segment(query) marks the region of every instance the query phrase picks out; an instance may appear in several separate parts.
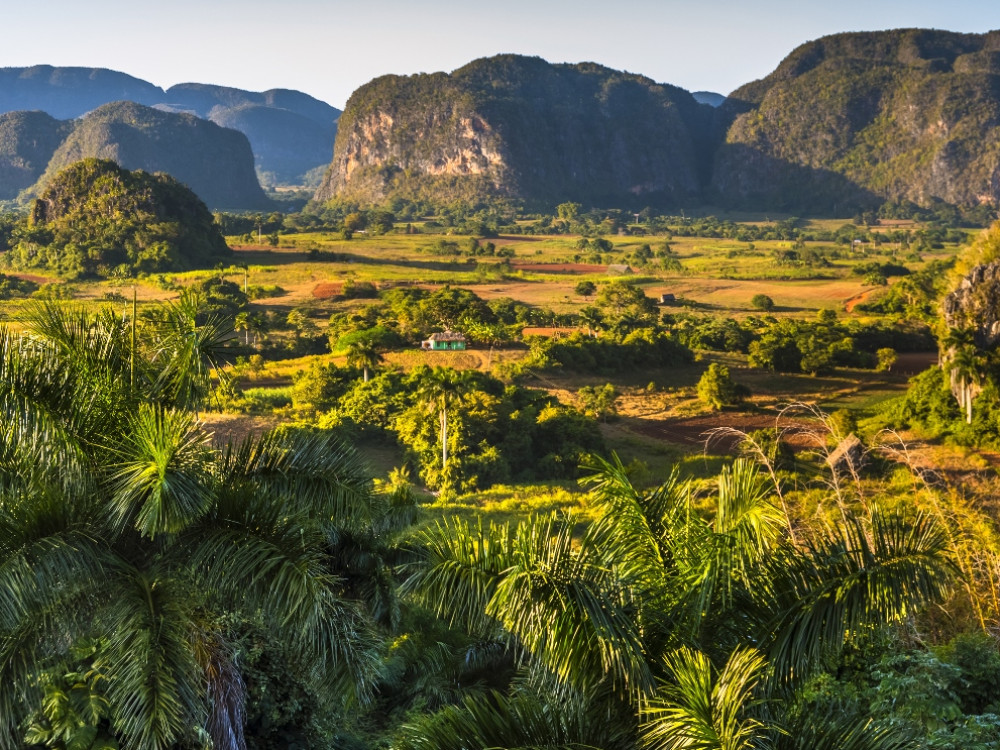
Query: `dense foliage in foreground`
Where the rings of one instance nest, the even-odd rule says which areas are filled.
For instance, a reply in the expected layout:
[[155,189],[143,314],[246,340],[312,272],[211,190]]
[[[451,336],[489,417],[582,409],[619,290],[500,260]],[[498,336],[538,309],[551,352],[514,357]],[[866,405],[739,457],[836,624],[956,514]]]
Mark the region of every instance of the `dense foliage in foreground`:
[[[381,542],[404,515],[385,497],[372,494],[369,480],[351,454],[329,436],[269,435],[216,449],[191,410],[201,402],[219,345],[231,334],[214,320],[200,318],[197,305],[188,299],[156,309],[133,325],[108,311],[95,317],[47,306],[34,309],[28,335],[0,332],[0,746],[99,747],[243,747],[245,734],[274,732],[274,717],[260,716],[268,702],[247,701],[248,689],[273,696],[292,685],[309,685],[309,693],[336,695],[338,701],[366,699],[378,668],[376,622],[392,624],[397,616],[389,582],[380,571]],[[272,656],[286,660],[281,669],[268,669],[252,656],[252,643],[271,644]],[[282,685],[277,676],[287,668],[299,677]],[[309,741],[303,723],[298,741]]]

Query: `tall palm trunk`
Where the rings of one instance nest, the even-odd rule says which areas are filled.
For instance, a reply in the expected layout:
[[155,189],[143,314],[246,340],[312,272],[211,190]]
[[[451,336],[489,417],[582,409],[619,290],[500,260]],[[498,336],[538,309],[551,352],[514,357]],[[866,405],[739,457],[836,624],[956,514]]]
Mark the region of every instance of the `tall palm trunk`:
[[442,471],[446,470],[447,464],[447,412],[445,404],[442,404],[440,413],[441,427],[442,460]]

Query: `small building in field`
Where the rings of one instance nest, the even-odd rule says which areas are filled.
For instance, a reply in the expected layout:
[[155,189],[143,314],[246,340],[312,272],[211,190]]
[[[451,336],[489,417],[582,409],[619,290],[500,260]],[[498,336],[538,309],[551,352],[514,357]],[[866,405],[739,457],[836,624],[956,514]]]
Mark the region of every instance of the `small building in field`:
[[432,334],[425,340],[421,342],[421,348],[425,350],[431,350],[435,351],[444,350],[464,350],[468,347],[465,335],[459,332],[447,331]]
[[633,269],[628,264],[609,264],[605,272],[609,275],[630,275],[634,273]]
[[662,305],[671,304],[677,301],[674,293],[662,293],[659,298],[659,303]]

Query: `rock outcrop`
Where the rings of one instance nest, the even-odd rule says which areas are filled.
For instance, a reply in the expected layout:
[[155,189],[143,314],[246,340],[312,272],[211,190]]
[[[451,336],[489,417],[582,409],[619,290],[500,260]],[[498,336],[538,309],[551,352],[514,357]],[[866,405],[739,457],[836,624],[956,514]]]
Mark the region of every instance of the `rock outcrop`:
[[969,330],[973,332],[974,342],[979,349],[988,350],[995,349],[1000,342],[1000,260],[989,263],[975,266],[961,281],[955,290],[946,296],[942,303],[942,311],[945,322],[950,329]]
[[712,108],[699,104],[684,90],[592,64],[554,65],[537,58],[505,55],[472,62],[450,74],[381,77],[355,91],[339,121],[333,161],[316,198],[319,202],[338,196],[372,202],[395,196],[446,201],[492,195],[545,204],[574,201],[603,205],[678,205],[699,201],[707,150],[706,136]]

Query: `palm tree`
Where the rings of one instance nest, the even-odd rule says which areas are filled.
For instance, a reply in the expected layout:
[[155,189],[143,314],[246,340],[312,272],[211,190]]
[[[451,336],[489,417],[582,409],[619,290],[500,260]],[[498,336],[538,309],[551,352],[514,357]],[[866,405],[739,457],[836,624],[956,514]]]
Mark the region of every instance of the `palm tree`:
[[448,409],[458,402],[471,387],[471,379],[467,372],[439,366],[435,366],[424,376],[418,390],[418,398],[432,410],[437,412],[440,423],[440,436],[442,456],[442,473],[446,473],[448,462]]
[[587,328],[588,336],[593,337],[596,331],[604,322],[604,316],[601,310],[597,306],[590,305],[581,308],[578,314],[581,321]]
[[965,413],[967,423],[971,425],[973,414],[973,402],[982,390],[982,383],[986,362],[985,356],[973,345],[949,350],[949,354],[945,362],[945,366],[949,373],[951,389],[960,407]]
[[244,332],[244,343],[249,346],[249,333],[250,329],[249,320],[249,314],[246,310],[236,314],[234,321],[234,330]]
[[350,342],[346,348],[348,366],[355,367],[360,366],[363,370],[363,382],[369,382],[369,370],[374,370],[384,360],[376,343],[370,339],[355,339]]
[[[629,723],[621,707],[632,707],[632,723],[641,713],[645,746],[657,748],[743,748],[781,735],[755,701],[793,689],[853,638],[875,626],[897,623],[918,609],[943,600],[955,575],[942,533],[927,518],[885,513],[872,504],[869,516],[848,519],[847,528],[801,531],[794,543],[788,535],[788,521],[755,465],[741,459],[720,476],[715,510],[706,517],[698,512],[693,490],[675,474],[659,487],[645,493],[633,487],[621,462],[592,461],[592,507],[599,517],[576,539],[573,519],[531,519],[518,525],[474,527],[462,521],[446,522],[419,535],[424,557],[408,567],[403,590],[451,622],[476,632],[499,627],[514,648],[524,649],[530,675],[537,669],[552,677],[553,710],[573,700],[582,700],[593,714]],[[888,733],[873,727],[871,745],[864,745],[855,728],[833,722],[807,734],[818,747],[897,747]],[[726,665],[715,679],[712,663]]]
[[216,314],[204,315],[201,306],[202,300],[198,294],[184,292],[176,303],[169,302],[147,313],[147,322],[143,329],[144,336],[148,337],[150,368],[155,374],[153,389],[158,398],[165,399],[181,408],[196,410],[201,407],[210,393],[213,375],[221,385],[228,378],[222,369],[227,344],[234,336],[233,320]]
[[[244,688],[229,636],[243,622],[260,621],[325,676],[344,675],[362,698],[375,676],[377,657],[368,611],[385,604],[362,604],[338,569],[350,546],[345,540],[384,534],[384,514],[356,457],[327,435],[270,435],[216,451],[193,415],[157,402],[163,392],[151,359],[143,360],[135,389],[128,382],[127,332],[100,316],[67,315],[61,322],[55,312],[34,328],[49,328],[56,336],[18,336],[0,329],[0,681],[0,747],[20,747],[23,727],[42,742],[53,730],[42,701],[43,685],[68,673],[87,675],[88,727],[110,733],[127,747],[164,748],[195,742],[200,731],[218,748],[243,748]],[[120,352],[105,363],[77,352],[81,342],[103,343],[105,352]],[[149,357],[162,356],[155,345]]]

